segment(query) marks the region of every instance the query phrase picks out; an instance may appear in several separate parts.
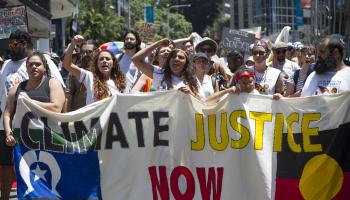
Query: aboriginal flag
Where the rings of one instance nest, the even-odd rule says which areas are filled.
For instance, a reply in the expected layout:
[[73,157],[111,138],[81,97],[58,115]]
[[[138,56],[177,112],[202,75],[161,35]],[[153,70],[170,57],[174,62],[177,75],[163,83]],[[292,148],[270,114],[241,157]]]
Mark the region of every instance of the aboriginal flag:
[[[337,129],[319,131],[318,136],[316,137],[311,137],[311,144],[322,144],[322,151],[317,153],[310,153],[302,151],[298,153],[291,151],[288,145],[287,138],[287,134],[284,134],[282,151],[277,154],[277,164],[276,187],[275,200],[286,200],[291,199],[296,200],[311,199],[326,200],[330,199],[337,200],[341,200],[350,199],[350,123],[341,124]],[[294,138],[296,144],[302,144],[303,136],[304,135],[295,133]]]

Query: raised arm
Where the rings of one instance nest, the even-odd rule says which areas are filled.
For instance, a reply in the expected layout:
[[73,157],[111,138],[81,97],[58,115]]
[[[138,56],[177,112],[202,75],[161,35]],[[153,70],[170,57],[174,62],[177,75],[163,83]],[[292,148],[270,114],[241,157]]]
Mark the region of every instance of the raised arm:
[[72,63],[72,55],[74,50],[76,46],[77,45],[82,43],[84,39],[83,36],[79,35],[77,35],[73,37],[66,51],[63,62],[63,67],[70,73],[79,80],[80,76],[80,73],[82,69]]
[[185,38],[182,38],[174,40],[172,41],[175,43],[176,47],[180,47],[178,46],[182,47],[184,42],[191,41],[193,42],[194,37],[194,33],[191,33],[191,35]]
[[137,52],[132,58],[132,60],[135,66],[146,75],[151,78],[153,79],[153,68],[154,68],[152,64],[145,62],[145,60],[146,56],[150,54],[153,50],[161,46],[167,46],[172,43],[171,42],[169,39],[166,38],[161,40],[151,44],[151,45]]

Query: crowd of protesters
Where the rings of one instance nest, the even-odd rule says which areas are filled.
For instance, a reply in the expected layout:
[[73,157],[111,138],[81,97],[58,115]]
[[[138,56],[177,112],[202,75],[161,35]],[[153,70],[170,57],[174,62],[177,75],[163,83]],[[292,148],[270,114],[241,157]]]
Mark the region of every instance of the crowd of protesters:
[[238,49],[231,49],[225,52],[223,60],[217,55],[219,47],[216,41],[208,37],[204,37],[196,44],[194,40],[194,34],[182,39],[172,40],[167,38],[148,44],[145,48],[141,48],[141,39],[136,31],[128,31],[123,36],[124,48],[119,54],[106,50],[99,49],[96,41],[77,35],[73,37],[60,61],[56,56],[38,52],[33,52],[33,47],[30,35],[22,31],[14,31],[9,38],[10,59],[5,61],[0,60],[1,73],[0,80],[1,109],[3,113],[3,121],[0,126],[0,173],[1,199],[8,199],[9,194],[14,176],[12,157],[12,146],[16,143],[12,134],[11,120],[16,110],[17,99],[20,93],[29,98],[45,109],[56,112],[70,112],[89,104],[119,93],[136,93],[171,90],[180,90],[207,104],[215,103],[224,98],[229,94],[248,93],[259,95],[267,95],[276,100],[283,98],[343,93],[350,90],[350,68],[344,63],[344,43],[341,38],[336,35],[328,36],[322,39],[316,47],[310,44],[277,42],[273,43],[262,40],[256,40],[252,45],[248,56]]

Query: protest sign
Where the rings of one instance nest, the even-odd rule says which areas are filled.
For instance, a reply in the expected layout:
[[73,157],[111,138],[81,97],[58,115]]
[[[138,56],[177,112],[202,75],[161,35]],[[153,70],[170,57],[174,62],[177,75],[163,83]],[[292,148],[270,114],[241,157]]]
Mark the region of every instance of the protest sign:
[[20,30],[28,31],[27,24],[27,16],[26,7],[24,6],[14,6],[12,7],[0,8],[0,39],[4,39],[8,38],[13,30],[21,29]]
[[141,22],[136,22],[134,28],[139,34],[141,38],[141,39],[144,43],[151,42],[152,42],[155,35],[159,32],[160,28],[161,27],[157,24],[152,24]]
[[230,200],[301,199],[347,199],[350,195],[349,185],[350,181],[350,111],[350,93],[339,95],[312,97],[274,101],[271,97],[251,94],[230,95],[216,105],[208,106],[179,91],[161,92],[144,95],[117,95],[70,113],[60,114],[44,110],[27,99],[20,98],[15,117],[14,131],[17,144],[14,151],[15,166],[17,177],[19,199],[103,199],[107,200],[122,199],[216,199]]
[[224,27],[223,29],[223,33],[222,37],[221,44],[226,50],[235,50],[248,53],[250,52],[249,46],[255,42],[255,36],[254,34],[243,31],[242,31],[231,29]]

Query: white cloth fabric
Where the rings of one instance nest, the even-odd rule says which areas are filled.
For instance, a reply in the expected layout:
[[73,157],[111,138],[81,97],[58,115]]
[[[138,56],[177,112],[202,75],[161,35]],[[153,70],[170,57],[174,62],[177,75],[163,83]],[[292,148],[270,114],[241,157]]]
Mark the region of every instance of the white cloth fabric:
[[289,83],[294,83],[293,79],[295,71],[298,69],[300,69],[300,66],[298,64],[287,59],[283,65],[273,66],[271,61],[269,64],[268,62],[267,66],[272,67],[273,67],[282,71],[287,75],[288,75],[288,79],[285,81]]
[[[163,80],[162,82],[164,75],[164,70],[161,68],[157,66],[154,66],[153,75],[153,79],[151,87],[151,91],[161,91],[168,90],[167,85]],[[179,77],[175,76],[172,75],[172,80],[173,88],[176,89],[177,89],[184,85],[183,81]]]
[[[85,85],[86,89],[86,105],[90,104],[96,101],[97,101],[94,94],[94,87],[93,82],[94,76],[93,78],[93,73],[87,70],[82,69],[80,75],[79,82],[81,82]],[[113,80],[112,79],[108,79],[110,80],[107,80],[107,85],[109,89],[110,94],[113,95],[119,93],[120,93]]]
[[[5,109],[7,96],[10,89],[11,88],[16,85],[23,81],[28,80],[28,76],[26,68],[26,62],[27,58],[22,59],[17,61],[7,60],[4,62],[0,77],[0,90],[1,100],[0,104],[1,108],[1,113],[2,113]],[[60,82],[64,88],[66,86],[65,85],[57,66],[56,66],[52,60],[45,56],[50,69],[51,75],[53,77],[60,81]],[[2,115],[3,114],[1,114],[0,125],[0,130],[3,130]]]
[[[125,76],[127,82],[126,93],[128,93],[131,89],[135,83],[136,80],[139,72],[137,68],[134,64],[129,56],[125,53],[121,54],[118,54],[117,56],[120,60],[119,63],[121,70]],[[120,56],[122,56],[121,59],[120,58]]]
[[347,67],[343,69],[336,72],[328,72],[324,74],[316,74],[316,72],[312,72],[308,78],[307,79],[302,90],[301,95],[302,97],[307,96],[319,95],[336,94],[348,91],[350,91],[350,67]]
[[203,101],[209,96],[213,94],[214,94],[214,89],[212,84],[211,77],[208,75],[204,75],[203,82],[201,83],[197,77],[198,86],[199,86],[198,90],[200,99]]
[[252,67],[255,73],[256,82],[255,87],[259,92],[260,94],[267,95],[271,95],[275,93],[275,89],[276,83],[281,72],[280,70],[271,67],[267,67],[264,73],[260,73],[253,68],[255,67]]

